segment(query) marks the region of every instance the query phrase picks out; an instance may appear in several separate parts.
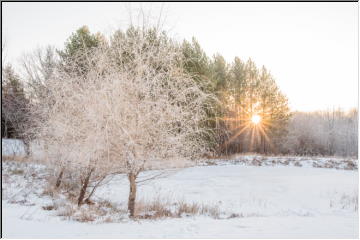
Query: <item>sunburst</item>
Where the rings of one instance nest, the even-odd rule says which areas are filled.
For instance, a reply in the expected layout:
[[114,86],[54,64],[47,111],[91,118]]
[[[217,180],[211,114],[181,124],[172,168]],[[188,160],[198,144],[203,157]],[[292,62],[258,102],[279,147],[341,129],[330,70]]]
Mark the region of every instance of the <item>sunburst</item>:
[[268,129],[272,124],[266,119],[264,114],[256,113],[251,113],[253,114],[248,113],[247,116],[241,117],[230,117],[222,118],[222,120],[227,121],[234,122],[239,121],[243,123],[232,129],[235,133],[222,145],[222,149],[232,142],[238,137],[243,134],[246,130],[250,131],[249,142],[250,140],[250,149],[253,149],[255,143],[259,142],[259,137],[264,139],[266,143],[268,143],[271,148],[273,146],[269,137],[267,133]]
[[255,114],[253,115],[252,115],[251,119],[252,123],[256,125],[260,123],[261,121],[261,117],[259,115]]

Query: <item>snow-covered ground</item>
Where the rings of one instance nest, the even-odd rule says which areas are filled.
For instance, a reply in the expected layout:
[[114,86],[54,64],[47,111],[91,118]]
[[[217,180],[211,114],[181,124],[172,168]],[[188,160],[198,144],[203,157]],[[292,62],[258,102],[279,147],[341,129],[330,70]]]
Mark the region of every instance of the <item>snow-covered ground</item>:
[[[216,206],[221,212],[219,219],[201,215],[187,217],[152,220],[134,220],[125,219],[113,223],[95,222],[84,223],[61,218],[54,212],[41,209],[53,201],[48,197],[41,196],[41,187],[44,182],[45,167],[36,164],[5,161],[3,165],[3,205],[3,237],[12,238],[354,238],[358,238],[358,171],[307,167],[279,166],[247,166],[234,164],[192,167],[175,172],[166,178],[157,179],[140,186],[137,198],[139,201],[160,198],[176,201],[203,203],[209,206]],[[126,205],[129,184],[124,176],[117,176],[110,183],[99,188],[93,200],[105,199]],[[31,190],[35,182],[38,190]]]
[[24,156],[25,154],[25,147],[23,141],[18,139],[6,139],[2,138],[2,156]]

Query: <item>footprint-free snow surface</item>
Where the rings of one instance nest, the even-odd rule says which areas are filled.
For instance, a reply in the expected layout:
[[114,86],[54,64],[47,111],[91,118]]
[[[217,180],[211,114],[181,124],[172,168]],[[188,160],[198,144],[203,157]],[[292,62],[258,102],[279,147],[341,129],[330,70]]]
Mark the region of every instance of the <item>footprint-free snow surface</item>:
[[[10,238],[358,238],[358,212],[357,208],[358,190],[358,171],[285,166],[252,166],[227,165],[223,166],[201,166],[184,169],[174,172],[165,178],[156,179],[139,187],[137,199],[150,200],[160,196],[172,200],[182,200],[188,203],[194,202],[218,207],[222,211],[218,220],[206,215],[186,216],[153,220],[146,219],[133,221],[129,219],[119,222],[106,223],[88,222],[84,223],[60,218],[50,211],[46,211],[41,208],[44,203],[38,201],[33,204],[25,204],[13,203],[7,199],[2,200],[3,213],[2,217],[3,237]],[[97,190],[95,199],[108,199],[113,201],[126,203],[128,191],[127,179],[123,176],[117,176],[110,184],[103,186]],[[19,182],[10,187],[25,186]],[[17,189],[12,190],[16,195]],[[22,181],[20,176],[17,181]],[[5,184],[5,188],[10,186]]]

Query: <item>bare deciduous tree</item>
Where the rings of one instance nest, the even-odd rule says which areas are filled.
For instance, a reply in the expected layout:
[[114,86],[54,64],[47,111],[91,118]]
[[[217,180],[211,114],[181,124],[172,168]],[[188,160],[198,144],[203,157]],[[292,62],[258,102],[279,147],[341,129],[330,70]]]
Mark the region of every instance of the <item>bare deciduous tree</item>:
[[47,95],[47,90],[48,82],[56,70],[58,63],[57,56],[54,47],[50,46],[45,47],[47,48],[38,48],[31,52],[23,55],[21,61],[23,72],[24,78],[27,83],[27,87],[29,92],[30,98],[38,103],[43,103]]
[[67,72],[62,72],[53,75],[48,93],[55,103],[50,107],[45,107],[38,112],[45,120],[40,125],[38,137],[52,146],[47,151],[52,162],[81,172],[81,191],[79,195],[79,206],[83,200],[90,179],[93,175],[102,176],[116,171],[127,174],[130,185],[128,208],[131,217],[135,216],[135,205],[138,175],[146,169],[159,169],[183,166],[185,161],[194,159],[208,150],[204,135],[209,133],[199,126],[206,118],[204,103],[210,96],[204,93],[196,82],[183,72],[181,65],[182,55],[177,43],[167,38],[165,34],[156,29],[138,28],[131,27],[126,33],[116,33],[108,46],[104,44],[90,54],[84,53],[92,67],[85,75],[81,76]]

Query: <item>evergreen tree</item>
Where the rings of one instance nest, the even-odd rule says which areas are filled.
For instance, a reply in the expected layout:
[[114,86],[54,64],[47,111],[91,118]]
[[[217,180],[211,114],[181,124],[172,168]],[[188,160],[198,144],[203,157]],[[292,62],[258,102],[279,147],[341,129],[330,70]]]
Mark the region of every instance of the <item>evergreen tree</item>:
[[211,91],[214,87],[211,81],[210,72],[210,60],[199,44],[195,38],[192,38],[192,42],[187,42],[189,41],[184,40],[182,46],[182,51],[184,56],[183,65],[184,69],[198,82],[201,82],[207,86],[207,90]]
[[2,118],[1,124],[2,132],[1,130],[2,137],[13,138],[22,138],[23,134],[26,129],[27,118],[28,110],[28,99],[26,98],[23,85],[18,74],[16,73],[11,65],[7,65],[2,72]]
[[225,60],[224,57],[219,54],[215,54],[217,55],[214,55],[213,60],[211,63],[211,68],[212,80],[214,81],[215,91],[219,94],[224,91],[225,91],[228,86],[227,82],[228,78],[228,65]]
[[[212,95],[215,93],[215,82],[212,78],[211,61],[194,37],[191,42],[184,40],[181,47],[183,55],[182,66],[187,73],[191,75],[193,79],[197,82],[200,88],[204,91]],[[214,130],[216,130],[217,126],[216,118],[218,114],[217,112],[221,108],[217,105],[220,103],[213,98],[209,98],[208,101],[204,102],[204,106],[203,106],[206,111],[208,117],[206,122],[204,124],[205,129],[211,129],[211,131],[208,135],[208,142],[211,149],[215,149],[218,141],[215,137]]]
[[67,72],[76,73],[74,74],[82,75],[86,73],[91,66],[91,63],[89,63],[87,55],[91,54],[92,50],[97,47],[98,47],[100,43],[103,38],[100,34],[91,34],[87,26],[83,26],[70,36],[66,42],[63,50],[59,50],[57,51],[60,57],[60,66]]
[[[277,150],[282,139],[286,134],[286,125],[290,116],[287,99],[280,91],[271,75],[264,66],[260,71],[250,58],[245,64],[239,58],[235,58],[226,77],[226,84],[220,96],[222,109],[223,130],[225,138],[220,152],[224,153],[253,151],[260,152],[273,152]],[[252,117],[256,115],[261,118],[261,122],[255,126],[251,121]]]

